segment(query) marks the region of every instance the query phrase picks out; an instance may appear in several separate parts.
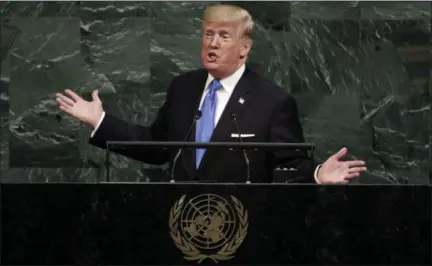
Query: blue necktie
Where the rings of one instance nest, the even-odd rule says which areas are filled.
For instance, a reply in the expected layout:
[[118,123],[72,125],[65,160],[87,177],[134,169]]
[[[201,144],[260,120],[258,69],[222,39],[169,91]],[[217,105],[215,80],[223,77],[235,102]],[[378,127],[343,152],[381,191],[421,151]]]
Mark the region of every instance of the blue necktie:
[[[201,118],[197,121],[196,134],[196,142],[209,142],[213,132],[215,125],[215,121],[216,101],[217,103],[216,94],[217,90],[222,87],[221,83],[217,80],[213,80],[209,85],[208,92],[202,104],[201,113]],[[196,149],[196,168],[198,168],[203,157],[206,149]]]

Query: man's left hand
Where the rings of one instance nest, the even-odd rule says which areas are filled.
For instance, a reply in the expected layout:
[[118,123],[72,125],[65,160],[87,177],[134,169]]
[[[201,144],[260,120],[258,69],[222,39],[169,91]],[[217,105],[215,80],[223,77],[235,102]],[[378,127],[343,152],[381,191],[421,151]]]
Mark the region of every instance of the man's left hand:
[[336,153],[328,158],[323,165],[319,168],[317,176],[318,180],[321,184],[346,184],[352,179],[359,176],[361,172],[367,171],[364,161],[359,160],[349,161],[340,161],[346,155],[348,151],[346,148],[343,148]]

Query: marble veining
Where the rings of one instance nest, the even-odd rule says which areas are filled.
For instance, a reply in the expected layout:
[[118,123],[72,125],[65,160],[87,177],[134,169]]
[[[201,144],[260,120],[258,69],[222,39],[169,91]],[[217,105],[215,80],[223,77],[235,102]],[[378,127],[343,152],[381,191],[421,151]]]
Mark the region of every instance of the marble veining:
[[[88,99],[92,90],[98,89],[107,110],[131,122],[150,124],[163,100],[169,81],[176,74],[199,67],[200,31],[200,16],[205,7],[216,2],[149,2],[133,1],[111,2],[10,2],[0,3],[1,22],[0,145],[0,172],[2,182],[94,182],[104,178],[104,152],[88,145],[89,128],[59,112],[54,101],[54,92],[68,88],[74,88]],[[316,158],[324,159],[345,144],[349,149],[351,158],[364,158],[368,163],[369,171],[353,183],[429,184],[432,170],[431,57],[431,2],[255,2],[231,1],[248,9],[256,20],[255,40],[249,63],[252,68],[290,92],[298,99],[301,117],[307,141],[317,143]],[[158,181],[165,171],[120,156],[113,156],[113,176],[116,181]]]

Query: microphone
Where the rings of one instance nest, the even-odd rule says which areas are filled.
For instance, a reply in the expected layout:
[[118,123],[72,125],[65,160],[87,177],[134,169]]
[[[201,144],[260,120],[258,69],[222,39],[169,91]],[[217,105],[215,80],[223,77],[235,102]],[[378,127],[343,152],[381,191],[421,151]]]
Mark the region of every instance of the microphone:
[[[184,148],[179,148],[179,149],[173,160],[173,164],[172,166],[170,178],[171,178],[170,183],[175,183],[174,174],[175,167],[179,157],[183,149]],[[202,114],[201,110],[197,110],[192,123],[188,131],[185,136],[184,140],[182,141],[186,141],[190,135],[192,130],[198,119],[200,119],[200,118]]]
[[[250,166],[249,157],[248,159],[247,153],[245,149],[241,149],[243,150],[243,156],[246,163],[247,169],[247,178],[246,183],[249,184],[251,183],[250,178]],[[232,114],[232,118],[236,126],[237,131],[239,136],[239,141],[242,145],[243,141],[242,140],[240,131],[239,126],[237,121],[236,116],[233,112]]]

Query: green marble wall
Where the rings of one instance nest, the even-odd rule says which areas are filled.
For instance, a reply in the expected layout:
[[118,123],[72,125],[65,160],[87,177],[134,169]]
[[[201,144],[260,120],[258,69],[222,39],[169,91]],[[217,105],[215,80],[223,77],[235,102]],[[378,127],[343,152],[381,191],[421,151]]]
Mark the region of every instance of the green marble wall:
[[[88,98],[92,90],[98,89],[106,109],[132,122],[149,124],[163,101],[168,82],[176,74],[199,67],[200,33],[200,16],[205,7],[216,2],[1,2],[1,84],[0,88],[1,148],[1,178],[3,182],[93,182],[104,179],[103,152],[87,144],[90,128],[60,113],[54,99],[55,92],[72,87]],[[430,184],[432,167],[431,8],[431,2],[241,2],[239,4],[247,8],[256,19],[257,26],[255,42],[250,60],[250,66],[294,94],[298,100],[307,141],[317,143],[316,157],[323,159],[345,145],[350,149],[352,158],[364,158],[369,166],[369,172],[356,181],[363,183],[405,183]],[[116,181],[158,180],[162,170],[114,155]]]

